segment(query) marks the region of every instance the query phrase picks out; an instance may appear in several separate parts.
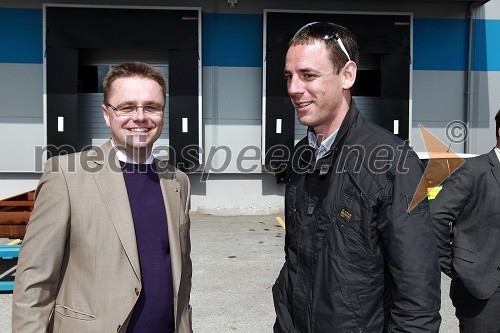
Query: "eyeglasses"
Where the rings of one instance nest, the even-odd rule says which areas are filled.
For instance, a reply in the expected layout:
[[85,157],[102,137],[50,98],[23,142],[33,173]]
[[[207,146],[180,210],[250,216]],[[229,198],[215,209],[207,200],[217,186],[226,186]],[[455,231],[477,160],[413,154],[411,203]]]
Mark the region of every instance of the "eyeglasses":
[[334,30],[335,28],[334,26],[328,23],[324,22],[312,22],[305,25],[301,28],[295,33],[294,38],[298,36],[303,30],[307,29],[309,35],[313,37],[328,41],[334,39],[337,41],[341,49],[347,57],[350,62],[351,59],[338,33]]
[[128,116],[128,117],[132,116],[137,112],[139,108],[142,108],[145,114],[153,116],[161,116],[164,110],[164,106],[160,105],[125,105],[117,107],[107,103],[105,105],[111,108],[115,113],[119,117],[124,116]]

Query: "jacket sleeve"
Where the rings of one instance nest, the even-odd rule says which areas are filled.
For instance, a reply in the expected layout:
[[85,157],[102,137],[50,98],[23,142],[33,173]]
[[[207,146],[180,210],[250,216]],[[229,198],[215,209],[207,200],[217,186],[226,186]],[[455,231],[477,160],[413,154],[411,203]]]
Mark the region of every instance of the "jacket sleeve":
[[181,243],[185,243],[182,249],[183,253],[183,266],[181,275],[182,295],[179,291],[178,300],[178,311],[181,311],[180,322],[177,328],[176,332],[181,333],[193,333],[192,322],[192,309],[190,303],[190,297],[192,286],[192,271],[191,248],[190,226],[191,226],[189,211],[191,207],[191,188],[189,179],[186,174],[185,174],[177,170],[177,177],[182,185],[181,198],[182,206],[184,209],[184,213],[185,221],[183,221],[184,229],[181,235]]
[[273,299],[276,316],[276,320],[273,327],[273,333],[284,333],[293,332],[293,322],[288,306],[289,302],[286,295],[287,286],[286,281],[284,274],[286,269],[287,268],[283,267],[275,283],[272,288]]
[[[289,253],[289,248],[291,237],[290,231],[294,229],[289,227],[285,231],[284,251],[285,255],[285,261],[273,286],[272,287],[272,292],[274,307],[276,315],[276,319],[273,328],[273,333],[283,333],[294,332],[292,316],[289,307],[291,300],[288,299],[287,289],[289,291],[288,276],[288,269],[287,264],[290,256]],[[291,167],[287,171],[286,178],[288,182],[292,174]],[[290,211],[289,202],[285,199],[285,212]]]
[[433,225],[436,236],[439,254],[439,261],[442,272],[453,278],[452,253],[452,249],[450,245],[450,226],[453,226],[458,220],[464,208],[468,201],[472,191],[472,182],[468,170],[468,164],[466,163],[457,170],[444,182],[443,187],[431,205],[431,212]]
[[390,319],[387,332],[406,332],[410,333],[427,332],[438,332],[441,320],[439,312],[440,308],[440,275],[436,242],[431,222],[427,197],[413,209],[409,209],[411,201],[416,192],[422,176],[423,167],[415,153],[412,152],[395,168],[388,172],[384,199],[380,207],[378,218],[378,226],[382,241],[381,245],[389,275],[392,304],[389,305]]
[[16,273],[12,307],[12,331],[16,333],[46,332],[54,305],[59,284],[61,267],[63,261],[69,228],[70,208],[69,197],[64,174],[57,160],[53,158],[47,161],[44,173],[37,187],[35,198],[35,203],[21,248]]

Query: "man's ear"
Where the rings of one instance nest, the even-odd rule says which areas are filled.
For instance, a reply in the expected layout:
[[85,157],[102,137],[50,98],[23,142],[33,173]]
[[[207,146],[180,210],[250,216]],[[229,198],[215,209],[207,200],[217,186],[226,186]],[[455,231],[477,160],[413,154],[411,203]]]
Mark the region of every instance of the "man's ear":
[[101,106],[103,114],[106,124],[108,128],[110,127],[110,123],[109,114],[107,113],[107,109],[105,104],[102,104]]
[[342,74],[344,78],[343,83],[343,89],[349,90],[354,84],[356,79],[357,69],[357,64],[353,61],[348,61],[344,66],[342,70]]

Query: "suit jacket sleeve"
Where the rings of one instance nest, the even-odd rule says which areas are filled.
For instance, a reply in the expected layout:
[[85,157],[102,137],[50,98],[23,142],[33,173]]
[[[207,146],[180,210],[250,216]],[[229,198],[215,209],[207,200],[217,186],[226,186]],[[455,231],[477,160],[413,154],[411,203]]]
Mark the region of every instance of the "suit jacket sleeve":
[[390,273],[392,300],[390,320],[387,332],[406,332],[411,333],[422,332],[438,332],[440,323],[440,276],[436,243],[435,237],[432,226],[427,198],[410,211],[409,205],[416,192],[419,183],[422,177],[422,166],[416,155],[412,153],[404,161],[404,168],[400,165],[399,170],[392,170],[388,176],[392,181],[387,182],[386,195],[386,200],[379,213],[378,226],[382,240],[382,247],[386,264]]
[[47,160],[44,173],[36,190],[35,205],[28,224],[26,234],[21,247],[16,274],[13,296],[12,317],[12,332],[46,332],[50,316],[53,310],[60,277],[60,273],[63,260],[69,227],[70,209],[69,197],[64,174],[57,158]]
[[458,220],[461,214],[471,195],[473,182],[469,173],[469,167],[466,162],[457,170],[444,182],[443,187],[431,205],[431,209],[433,225],[436,235],[439,254],[439,261],[442,272],[453,278],[452,255],[452,249],[450,243],[450,226],[453,226]]
[[180,333],[192,333],[192,311],[190,303],[190,295],[192,287],[192,262],[191,257],[190,222],[190,216],[189,214],[191,206],[191,190],[189,178],[183,173],[177,171],[177,176],[182,185],[183,190],[181,192],[181,199],[184,209],[184,213],[185,221],[182,221],[181,242],[185,243],[182,247],[183,265],[181,280],[182,287],[179,292],[179,303],[183,313],[182,316],[181,322],[177,330]]

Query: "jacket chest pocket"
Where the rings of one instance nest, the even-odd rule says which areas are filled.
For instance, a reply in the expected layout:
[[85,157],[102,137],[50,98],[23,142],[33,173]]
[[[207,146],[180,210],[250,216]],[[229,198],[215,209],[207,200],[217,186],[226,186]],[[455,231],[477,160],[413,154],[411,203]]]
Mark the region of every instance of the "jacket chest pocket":
[[366,246],[369,242],[371,227],[371,215],[365,203],[362,202],[363,194],[355,188],[351,188],[348,192],[344,192],[340,200],[336,213],[335,220],[339,228],[338,228],[344,241],[346,253],[348,256],[352,256],[356,254],[367,255],[366,250]]
[[335,209],[328,229],[326,242],[327,247],[335,252],[348,258],[355,255],[367,255],[366,246],[369,242],[371,227],[370,225],[371,217],[369,213],[362,203],[352,197],[351,191],[342,195]]
[[344,173],[344,178],[341,187],[341,191],[334,206],[325,242],[325,246],[336,255],[343,257],[347,266],[353,269],[361,269],[367,271],[371,271],[375,262],[374,257],[377,250],[376,212],[366,194],[358,185],[351,175]]

